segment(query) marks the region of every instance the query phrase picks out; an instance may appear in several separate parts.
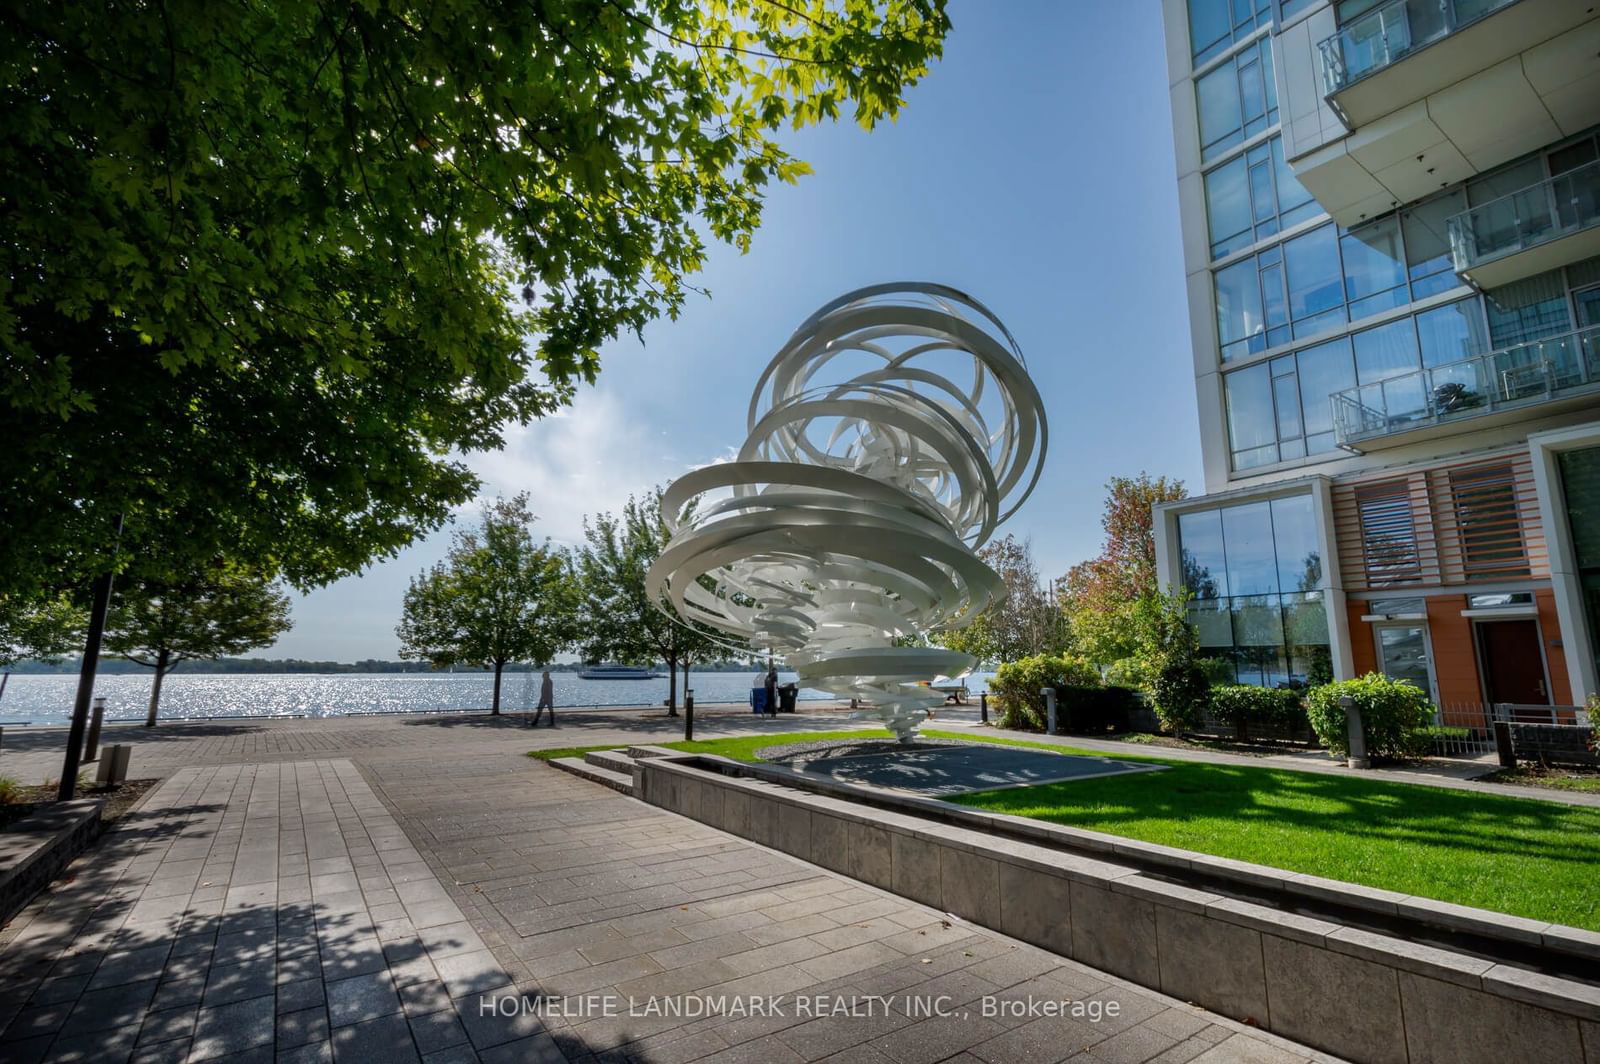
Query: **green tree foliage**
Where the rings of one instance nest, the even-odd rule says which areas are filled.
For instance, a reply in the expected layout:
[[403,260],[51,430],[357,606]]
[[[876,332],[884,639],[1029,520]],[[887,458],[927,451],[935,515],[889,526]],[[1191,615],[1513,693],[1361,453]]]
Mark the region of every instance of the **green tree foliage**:
[[1002,727],[1034,731],[1044,731],[1047,723],[1047,705],[1040,691],[1047,687],[1062,687],[1091,688],[1100,686],[1100,677],[1097,669],[1083,658],[1061,654],[1031,656],[1003,663],[997,667],[989,686],[1000,702]]
[[610,660],[643,666],[662,661],[669,667],[668,714],[677,715],[678,671],[698,662],[726,659],[732,652],[733,637],[676,616],[668,603],[652,601],[646,590],[646,574],[670,538],[661,513],[661,489],[656,488],[640,499],[630,498],[620,516],[604,512],[585,520],[585,543],[577,562],[583,599],[583,657],[590,661]]
[[1142,472],[1136,477],[1112,477],[1106,484],[1107,495],[1101,523],[1106,535],[1101,555],[1073,567],[1060,582],[1062,604],[1069,617],[1075,648],[1093,661],[1107,665],[1135,656],[1139,642],[1139,603],[1144,596],[1157,590],[1152,505],[1187,497],[1183,482]]
[[940,54],[948,23],[941,0],[556,0],[538,3],[174,0],[158,5],[87,5],[15,0],[0,11],[0,137],[6,146],[0,224],[0,394],[5,443],[0,456],[0,593],[74,581],[111,563],[114,515],[128,517],[121,559],[156,567],[223,554],[265,565],[304,587],[347,574],[438,526],[478,488],[458,454],[501,445],[503,426],[549,412],[596,375],[601,344],[680,309],[706,254],[703,234],[745,249],[760,222],[767,185],[809,172],[776,143],[777,132],[850,114],[865,128],[899,113],[905,92]]
[[455,531],[446,559],[413,579],[404,597],[402,620],[396,629],[402,658],[427,661],[435,669],[467,664],[494,670],[492,714],[500,713],[502,675],[506,665],[517,660],[542,665],[573,644],[577,631],[578,590],[570,562],[565,552],[534,540],[526,493],[484,505],[479,527]]
[[1391,679],[1378,673],[1370,673],[1356,679],[1325,684],[1311,689],[1306,694],[1307,715],[1322,744],[1335,756],[1344,757],[1348,751],[1348,718],[1340,699],[1351,697],[1362,718],[1363,731],[1369,755],[1403,757],[1419,752],[1414,734],[1431,723],[1434,713],[1428,694],[1409,682]]
[[1133,625],[1137,639],[1134,656],[1141,662],[1143,673],[1148,676],[1151,702],[1164,730],[1176,734],[1199,725],[1205,712],[1211,684],[1205,666],[1199,656],[1198,637],[1187,618],[1187,592],[1180,589],[1169,593],[1152,591],[1140,597],[1133,612]]
[[81,640],[85,619],[82,609],[66,595],[38,599],[0,598],[0,668],[7,668],[23,660],[55,662],[73,652],[82,650]]
[[291,627],[289,600],[272,579],[255,570],[220,560],[187,573],[182,579],[128,583],[117,589],[107,621],[104,647],[130,661],[155,670],[145,726],[155,726],[164,677],[186,660],[218,658],[269,645]]
[[1237,740],[1249,739],[1253,731],[1282,733],[1304,723],[1305,717],[1303,698],[1300,691],[1229,683],[1211,687],[1209,703],[1210,715],[1219,722],[1233,725]]
[[966,627],[933,634],[933,639],[943,646],[997,664],[1032,656],[1062,654],[1071,645],[1066,621],[1053,596],[1042,586],[1029,542],[1009,535],[985,545],[978,555],[1001,575],[1005,589],[1004,597],[979,614]]

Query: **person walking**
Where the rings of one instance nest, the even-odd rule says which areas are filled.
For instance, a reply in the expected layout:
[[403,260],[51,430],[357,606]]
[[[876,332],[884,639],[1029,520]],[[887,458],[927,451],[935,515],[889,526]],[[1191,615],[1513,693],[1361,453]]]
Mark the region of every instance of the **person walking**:
[[778,676],[774,665],[769,661],[769,667],[764,679],[764,684],[766,707],[766,711],[769,716],[776,717],[777,713],[777,684]]
[[536,709],[535,715],[531,720],[529,726],[536,726],[545,709],[549,709],[550,715],[549,725],[554,727],[553,680],[550,671],[545,669],[542,675],[539,700]]

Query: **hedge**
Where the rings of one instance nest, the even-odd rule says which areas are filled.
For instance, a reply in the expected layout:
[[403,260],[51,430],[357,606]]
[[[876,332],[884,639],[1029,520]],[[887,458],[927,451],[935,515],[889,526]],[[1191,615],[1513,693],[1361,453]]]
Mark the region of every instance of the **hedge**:
[[1351,696],[1361,715],[1368,754],[1397,757],[1417,756],[1420,745],[1430,742],[1420,731],[1433,723],[1434,709],[1425,692],[1408,682],[1393,680],[1375,672],[1356,679],[1332,683],[1313,688],[1306,695],[1307,716],[1322,743],[1336,757],[1348,756],[1348,727],[1345,711],[1339,703],[1342,697]]
[[1274,689],[1248,685],[1224,685],[1211,689],[1210,716],[1216,721],[1233,726],[1237,739],[1247,739],[1251,731],[1292,730],[1306,720],[1301,693],[1293,690]]
[[1059,726],[1067,733],[1088,734],[1101,734],[1108,731],[1123,733],[1131,730],[1131,715],[1141,704],[1138,694],[1129,688],[1118,686],[1091,687],[1072,685],[1063,685],[1056,688]]
[[1057,656],[1039,655],[1000,664],[989,682],[989,689],[999,700],[1001,713],[1000,720],[1001,727],[1034,731],[1044,731],[1046,711],[1044,699],[1039,692],[1046,687],[1098,687],[1100,683],[1098,670],[1085,659],[1066,655]]

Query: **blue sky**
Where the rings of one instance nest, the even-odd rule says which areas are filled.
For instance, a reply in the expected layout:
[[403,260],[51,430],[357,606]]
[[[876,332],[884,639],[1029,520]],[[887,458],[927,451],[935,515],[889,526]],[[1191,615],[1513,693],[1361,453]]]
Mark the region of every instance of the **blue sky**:
[[[967,291],[990,306],[1017,337],[1045,402],[1050,424],[1050,450],[1039,487],[1003,530],[1031,539],[1042,573],[1052,576],[1099,551],[1103,483],[1109,476],[1143,471],[1180,477],[1198,492],[1201,480],[1159,4],[1121,0],[953,0],[945,57],[914,90],[899,120],[868,133],[849,122],[788,137],[790,151],[813,164],[815,175],[773,190],[750,253],[716,245],[698,281],[712,298],[692,297],[684,314],[607,347],[600,379],[563,414],[511,432],[505,451],[469,457],[490,493],[528,490],[543,533],[564,544],[580,540],[583,514],[616,508],[632,494],[719,457],[744,439],[746,406],[759,372],[796,325],[821,304],[851,288],[887,280],[930,279]],[[342,660],[397,657],[394,629],[407,580],[443,554],[448,529],[361,574],[296,599],[294,629],[260,656]]]

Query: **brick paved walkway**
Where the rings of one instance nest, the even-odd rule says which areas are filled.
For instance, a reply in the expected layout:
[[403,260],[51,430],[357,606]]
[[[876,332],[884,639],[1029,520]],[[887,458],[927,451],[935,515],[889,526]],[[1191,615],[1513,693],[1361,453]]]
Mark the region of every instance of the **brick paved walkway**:
[[[562,1061],[930,1061],[1296,1061],[1326,1057],[569,776],[522,755],[527,748],[667,736],[679,723],[613,714],[574,721],[571,713],[556,730],[525,731],[510,721],[431,726],[399,721],[303,721],[184,736],[174,727],[136,749],[135,775],[165,774],[164,784],[0,935],[0,1060],[117,1060]],[[829,718],[757,722],[733,716],[705,720],[706,734],[838,726]],[[983,1015],[1005,1003],[1077,1002],[1078,1016]],[[720,1015],[669,1015],[721,997]],[[814,1015],[840,1006],[842,998],[871,1015]],[[736,1015],[769,997],[771,1015]]]

